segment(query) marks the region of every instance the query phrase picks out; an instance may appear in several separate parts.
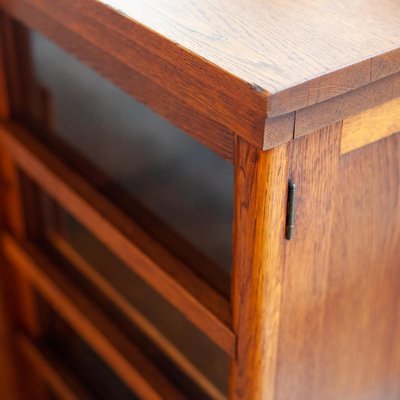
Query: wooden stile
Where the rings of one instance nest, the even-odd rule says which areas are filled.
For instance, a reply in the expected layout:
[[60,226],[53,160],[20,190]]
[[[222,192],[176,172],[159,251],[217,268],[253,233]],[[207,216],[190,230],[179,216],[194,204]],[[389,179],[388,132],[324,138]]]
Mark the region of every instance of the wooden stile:
[[[34,126],[40,118],[35,102],[35,89],[32,80],[28,36],[26,28],[0,12],[0,51],[1,55],[0,80],[0,120],[4,121],[10,118],[17,117]],[[24,239],[29,235],[37,235],[41,227],[26,217],[24,207],[30,207],[35,201],[35,194],[26,186],[22,188],[15,162],[4,147],[0,145],[0,172],[2,213],[1,228],[6,229],[20,239]],[[12,315],[11,320],[14,328],[19,327],[27,331],[33,337],[37,338],[42,334],[33,290],[25,278],[8,267],[7,263],[3,263],[1,278],[9,284],[4,291],[7,300],[8,308]],[[31,396],[45,400],[47,396],[47,391],[35,372],[18,357],[17,360],[19,368],[23,370],[26,376],[23,381],[24,385],[19,384],[18,392],[25,396]],[[10,369],[14,363],[10,359]],[[18,399],[19,394],[14,394]]]

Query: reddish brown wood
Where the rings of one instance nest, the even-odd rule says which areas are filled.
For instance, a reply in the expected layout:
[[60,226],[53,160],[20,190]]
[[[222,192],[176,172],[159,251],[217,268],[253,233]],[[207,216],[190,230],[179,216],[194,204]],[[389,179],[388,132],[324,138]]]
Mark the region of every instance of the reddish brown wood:
[[[54,233],[49,237],[51,245],[70,262],[73,268],[77,270],[86,278],[123,313],[126,315],[133,324],[144,332],[159,348],[165,354],[212,399],[217,400],[223,400],[227,398],[221,392],[177,346],[165,336],[165,334],[150,320],[137,309],[127,298],[127,293],[119,291],[100,273],[96,270],[96,266],[84,259],[70,243],[60,235]],[[115,270],[115,274],[118,274],[118,270]]]
[[400,349],[398,345],[400,330],[400,276],[399,261],[400,239],[400,135],[395,135],[339,157],[341,126],[337,124],[296,141],[294,145],[292,176],[297,183],[297,197],[296,228],[293,240],[286,245],[281,316],[276,398],[280,400],[302,399],[317,400],[353,399],[358,400],[397,399],[400,395]]
[[382,139],[386,137],[400,132],[400,97],[363,112],[356,116],[344,120],[342,126],[341,143],[340,150],[342,155],[349,152],[353,151]]
[[[400,351],[396,341],[400,332],[400,282],[398,257],[400,246],[400,183],[399,134],[340,156],[341,120],[400,96],[399,9],[393,0],[367,0],[360,2],[316,0],[241,3],[237,1],[143,1],[140,5],[122,0],[0,0],[0,7],[45,34],[118,85],[228,159],[235,159],[234,261],[232,291],[233,332],[228,301],[111,202],[100,191],[44,145],[13,124],[3,125],[1,138],[9,153],[2,157],[4,180],[10,187],[4,196],[13,225],[26,236],[26,222],[22,217],[15,162],[127,264],[232,356],[231,398],[237,400],[397,399],[400,395]],[[48,276],[24,260],[24,269],[87,339],[90,331],[102,344],[96,349],[127,379],[119,353],[115,356],[115,343],[104,345],[104,332],[111,332],[100,317],[101,329],[89,328],[80,307],[64,299],[58,283],[54,286]],[[40,114],[32,106],[36,88],[21,84],[20,76],[29,81],[30,69],[18,63],[9,71],[11,115],[24,121],[33,131]],[[284,239],[287,184],[290,176],[298,186],[295,233],[292,242]],[[31,296],[27,287],[18,298],[25,301],[26,323],[35,335],[35,308],[28,309]],[[13,36],[7,33],[6,44],[11,43],[10,60],[18,59],[25,48],[16,49]],[[133,372],[132,387],[145,388],[142,396],[154,394]],[[0,110],[8,109],[3,95]],[[25,37],[24,30],[17,30],[17,38]],[[12,250],[15,259],[24,252]],[[59,282],[71,288],[62,275]],[[357,134],[365,140],[364,129]]]
[[[18,386],[18,375],[17,360],[14,353],[15,349],[15,343],[13,339],[12,320],[10,314],[9,300],[7,302],[7,293],[4,289],[5,284],[4,279],[5,274],[1,271],[0,280],[1,278],[0,291],[0,400],[15,399],[21,399],[21,390]],[[0,267],[2,271],[5,267],[3,257],[0,260]]]
[[180,260],[176,258],[157,242],[125,214],[98,192],[87,182],[54,155],[33,136],[17,125],[9,124],[0,127],[1,142],[13,156],[18,165],[50,195],[81,222],[85,227],[128,266],[162,295],[210,338],[229,354],[234,354],[235,336],[230,327],[230,309],[227,300],[194,273]]
[[[200,251],[185,238],[180,235],[151,212],[140,202],[131,196],[106,174],[97,168],[59,137],[56,135],[47,135],[46,142],[58,157],[69,163],[74,169],[79,171],[82,177],[86,179],[98,190],[112,200],[115,205],[119,207],[133,219],[147,232],[198,274],[228,300],[230,296],[230,276],[221,267],[213,262]],[[53,230],[60,232],[61,226],[54,226]],[[57,219],[53,212],[52,220]]]
[[237,360],[232,364],[231,387],[231,399],[274,400],[275,373],[277,360],[277,350],[280,319],[280,308],[286,211],[286,198],[289,174],[289,146],[285,145],[266,152],[261,152],[240,139],[237,138],[235,164],[235,195],[234,258],[232,291],[233,313],[233,324],[237,337]]
[[391,100],[400,96],[400,74],[395,74],[383,79],[379,80],[371,84],[358,89],[351,92],[300,110],[296,111],[296,117],[295,138],[300,137],[340,121],[344,119],[358,114],[366,110]]
[[181,393],[171,385],[152,363],[144,356],[141,350],[124,336],[113,322],[83,293],[70,281],[48,257],[32,245],[19,243],[12,236],[5,234],[1,239],[2,244],[6,257],[20,272],[24,274],[46,299],[76,331],[114,370],[127,385],[141,398],[145,400],[168,399],[174,400],[183,399]]
[[94,399],[79,382],[69,368],[62,364],[62,359],[61,361],[52,356],[52,354],[43,346],[34,342],[26,336],[21,334],[19,335],[17,340],[18,346],[21,352],[46,381],[46,382],[51,388],[53,392],[57,395],[60,400],[94,400]]
[[[300,3],[290,0],[285,2],[255,3],[250,6],[221,0],[214,2],[205,0],[183,4],[176,2],[142,2],[140,6],[121,0],[98,1],[94,0],[2,0],[0,4],[4,9],[55,39],[59,38],[67,45],[66,39],[61,39],[57,31],[69,34],[76,51],[87,60],[93,59],[91,52],[83,53],[83,43],[92,50],[101,49],[107,56],[101,63],[110,74],[119,63],[145,78],[142,83],[158,85],[161,97],[181,103],[196,122],[200,116],[209,121],[211,142],[220,142],[219,126],[237,134],[259,147],[276,139],[275,145],[282,143],[288,132],[283,132],[277,137],[264,132],[266,119],[289,113],[341,95],[396,73],[400,71],[400,63],[397,20],[399,11],[391,1],[344,4],[322,0],[311,0]],[[180,113],[169,113],[166,101],[158,102],[159,111],[172,120],[179,119]],[[142,92],[141,100],[151,105],[157,104],[156,96]],[[136,94],[141,90],[138,84],[131,93]],[[209,142],[205,134],[202,139]]]
[[[176,97],[161,85],[151,80],[116,57],[106,49],[93,45],[92,41],[68,29],[57,20],[50,18],[39,9],[23,3],[19,3],[14,5],[17,7],[16,14],[25,24],[45,34],[57,43],[118,86],[144,103],[150,106],[156,111],[193,136],[202,143],[229,161],[233,160],[233,135],[231,130],[192,109],[185,101]],[[159,59],[150,61],[153,65],[157,65]],[[133,52],[125,48],[123,52]],[[164,81],[168,78],[163,77]]]
[[[11,303],[6,285],[6,277],[7,277],[5,261],[2,254],[0,254],[0,399],[4,400],[11,399],[20,399],[22,395],[21,390],[18,386],[18,370],[17,365],[18,361],[15,352],[15,344],[13,336],[13,324]],[[0,119],[3,120],[9,117],[9,108],[4,66],[4,43],[0,38]],[[1,196],[0,199],[1,205],[6,204],[3,174],[1,174],[0,185],[1,183],[0,192]],[[6,218],[5,207],[1,207],[1,221],[3,225]],[[0,161],[4,152],[0,149]]]
[[[27,120],[34,121],[36,116],[32,101],[33,90],[28,78],[29,70],[29,53],[23,52],[26,47],[26,31],[0,12],[0,31],[1,53],[0,84],[1,112],[0,119],[4,120],[13,116],[25,114]],[[9,153],[1,145],[0,149],[1,215],[1,229],[6,229],[19,238],[25,238],[28,233],[28,222],[24,215],[19,177],[16,166]],[[24,277],[9,269],[6,263],[2,263],[1,279],[8,284],[3,285],[8,311],[12,316],[11,320],[14,326],[19,326],[35,337],[39,336],[41,331],[36,306],[36,299],[32,289]],[[47,399],[47,393],[42,383],[34,372],[17,357],[19,373],[15,375],[19,378],[19,391],[23,392],[26,397],[33,396],[43,399]],[[13,369],[13,361],[10,359],[10,366],[2,364],[2,368]],[[6,349],[5,356],[10,349]],[[21,384],[24,374],[23,384]]]

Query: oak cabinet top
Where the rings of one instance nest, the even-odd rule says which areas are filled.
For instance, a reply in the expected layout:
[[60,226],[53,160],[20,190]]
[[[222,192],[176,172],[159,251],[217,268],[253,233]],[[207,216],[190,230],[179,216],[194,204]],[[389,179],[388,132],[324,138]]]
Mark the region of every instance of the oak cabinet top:
[[398,0],[168,0],[0,0],[0,8],[29,27],[41,32],[120,87],[226,158],[232,160],[233,138],[237,134],[260,149],[268,149],[352,115],[353,108],[359,112],[400,95],[400,5]]
[[400,54],[397,50],[400,44],[400,3],[395,0],[301,0],[145,0],[139,1],[117,0],[100,0],[105,4],[143,25],[254,88],[269,97],[268,108],[270,116],[279,115],[316,103],[377,80],[400,69]]

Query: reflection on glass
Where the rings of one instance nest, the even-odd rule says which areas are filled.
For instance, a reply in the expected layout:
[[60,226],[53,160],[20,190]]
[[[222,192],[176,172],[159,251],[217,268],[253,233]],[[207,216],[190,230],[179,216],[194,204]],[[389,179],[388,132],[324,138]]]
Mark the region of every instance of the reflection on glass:
[[233,170],[232,166],[146,107],[118,89],[72,57],[35,32],[32,36],[35,69],[39,82],[48,89],[51,95],[53,114],[53,129],[69,143],[169,225],[194,244],[228,272],[231,262],[231,231],[233,184]]

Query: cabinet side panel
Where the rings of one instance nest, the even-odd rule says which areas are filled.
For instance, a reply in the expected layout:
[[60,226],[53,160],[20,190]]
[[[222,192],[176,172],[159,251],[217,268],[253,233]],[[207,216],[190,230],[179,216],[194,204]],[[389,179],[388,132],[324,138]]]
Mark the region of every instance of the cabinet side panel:
[[359,400],[398,399],[400,395],[400,347],[396,342],[400,333],[400,135],[395,135],[340,157],[340,124],[296,141],[294,147],[293,174],[298,190],[296,236],[286,247],[278,363],[277,398],[282,400],[299,399],[315,400],[320,399],[329,400],[344,399]]

